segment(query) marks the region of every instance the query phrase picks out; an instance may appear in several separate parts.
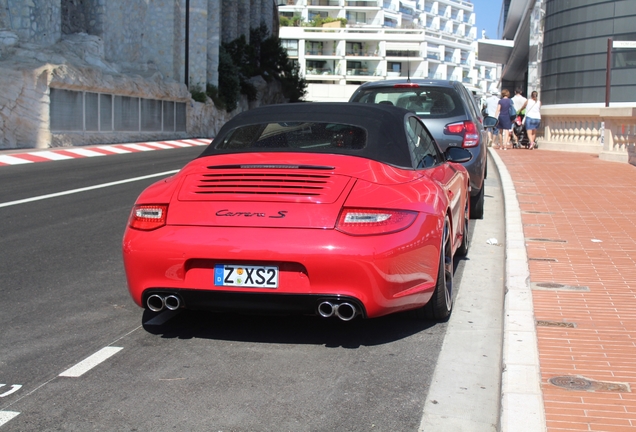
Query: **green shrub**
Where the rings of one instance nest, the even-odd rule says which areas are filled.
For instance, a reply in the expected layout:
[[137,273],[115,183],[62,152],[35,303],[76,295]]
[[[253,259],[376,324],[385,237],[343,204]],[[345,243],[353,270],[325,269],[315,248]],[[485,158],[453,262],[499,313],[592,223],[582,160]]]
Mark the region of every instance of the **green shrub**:
[[336,18],[328,17],[324,18],[320,17],[317,17],[317,18],[309,22],[309,26],[318,27],[322,27],[323,24],[339,21],[341,22],[341,27],[345,27],[349,21],[345,18]]
[[206,94],[202,89],[201,85],[198,84],[190,87],[190,92],[192,96],[192,99],[198,102],[205,103],[207,100],[207,96]]
[[233,62],[231,56],[222,45],[220,48],[219,57],[219,66],[218,70],[219,74],[219,95],[225,105],[227,111],[233,111],[237,107],[240,89],[239,69]]
[[213,85],[208,83],[206,86],[206,92],[207,96],[211,99],[217,108],[225,110],[226,108],[225,104],[222,98],[221,98],[217,87]]
[[[268,82],[274,79],[281,81],[284,95],[292,102],[300,101],[306,93],[307,82],[299,76],[298,70],[289,58],[278,37],[271,35],[265,25],[261,23],[260,27],[250,29],[250,44],[243,35],[231,42],[221,44],[219,56],[219,87],[209,86],[205,89],[217,106],[224,104],[227,111],[233,111],[237,106],[239,94],[244,94],[250,102],[257,99],[257,89],[248,80],[252,77],[261,75]],[[219,100],[218,104],[215,96]]]

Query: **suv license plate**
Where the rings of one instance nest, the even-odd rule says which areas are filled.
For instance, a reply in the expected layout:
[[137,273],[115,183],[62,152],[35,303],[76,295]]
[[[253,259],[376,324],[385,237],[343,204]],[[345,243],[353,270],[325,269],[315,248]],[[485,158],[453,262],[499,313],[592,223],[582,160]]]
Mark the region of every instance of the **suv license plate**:
[[267,288],[273,289],[278,287],[278,278],[279,270],[277,266],[252,266],[225,264],[227,265],[216,264],[214,274],[214,286],[221,286],[244,287]]

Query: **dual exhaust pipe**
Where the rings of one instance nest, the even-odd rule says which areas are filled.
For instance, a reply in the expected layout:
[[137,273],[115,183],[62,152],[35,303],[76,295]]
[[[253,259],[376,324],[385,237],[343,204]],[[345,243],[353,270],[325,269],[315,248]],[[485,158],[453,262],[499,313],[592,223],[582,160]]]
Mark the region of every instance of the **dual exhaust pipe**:
[[349,321],[356,317],[359,311],[355,305],[347,302],[340,303],[336,303],[328,301],[322,301],[318,306],[318,312],[321,317],[325,318],[329,318],[335,315],[335,316],[343,321]]
[[147,298],[146,303],[148,309],[154,312],[161,312],[164,308],[173,311],[178,309],[182,306],[182,302],[179,296],[171,294],[165,296],[158,294],[152,294]]

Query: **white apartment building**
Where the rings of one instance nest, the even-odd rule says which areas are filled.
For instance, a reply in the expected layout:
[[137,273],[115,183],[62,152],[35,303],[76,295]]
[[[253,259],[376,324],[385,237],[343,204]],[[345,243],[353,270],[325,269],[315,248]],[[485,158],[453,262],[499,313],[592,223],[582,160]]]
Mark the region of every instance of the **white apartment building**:
[[[365,82],[398,77],[449,79],[463,82],[468,89],[478,94],[485,92],[498,84],[497,64],[476,61],[476,48],[477,30],[472,2],[464,0],[286,0],[284,5],[279,1],[279,14],[290,19],[300,18],[301,26],[280,27],[279,36],[291,59],[298,62],[301,74],[308,82],[307,101],[346,101],[359,85]],[[317,18],[347,18],[347,27],[334,27],[338,22],[321,27],[311,27],[306,25]]]

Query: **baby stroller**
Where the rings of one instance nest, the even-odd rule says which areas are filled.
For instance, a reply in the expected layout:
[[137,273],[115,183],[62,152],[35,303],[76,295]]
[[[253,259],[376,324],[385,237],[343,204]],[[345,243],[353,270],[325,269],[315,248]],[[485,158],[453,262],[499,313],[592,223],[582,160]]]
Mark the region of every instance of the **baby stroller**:
[[520,116],[517,116],[513,123],[513,132],[517,139],[516,143],[514,145],[515,148],[522,148],[520,147],[529,148],[530,142],[525,125],[524,125]]

